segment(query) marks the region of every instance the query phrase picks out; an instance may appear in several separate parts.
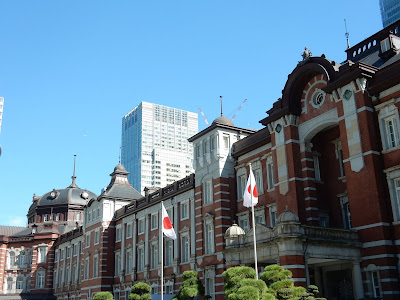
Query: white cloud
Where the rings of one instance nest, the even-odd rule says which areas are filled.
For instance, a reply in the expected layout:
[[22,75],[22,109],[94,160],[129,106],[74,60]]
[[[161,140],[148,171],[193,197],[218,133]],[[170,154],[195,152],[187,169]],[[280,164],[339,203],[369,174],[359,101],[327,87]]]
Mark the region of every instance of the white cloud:
[[9,225],[12,226],[20,226],[24,227],[28,224],[25,223],[27,222],[26,217],[18,216],[10,216],[8,220]]

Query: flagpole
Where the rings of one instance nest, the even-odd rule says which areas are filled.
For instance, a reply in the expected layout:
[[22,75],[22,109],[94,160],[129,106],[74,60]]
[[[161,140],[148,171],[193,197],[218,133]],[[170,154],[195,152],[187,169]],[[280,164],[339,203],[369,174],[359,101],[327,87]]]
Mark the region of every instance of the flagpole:
[[[160,227],[161,231],[161,300],[163,300],[163,236],[164,234],[162,230],[163,222],[163,218],[161,218],[162,223]],[[162,214],[163,202],[163,201],[161,201],[161,212]]]
[[[252,206],[251,204],[252,214],[253,233],[254,252],[255,263],[255,267],[256,275],[257,279],[259,279],[258,274],[258,266],[257,259],[256,240],[256,233],[254,208],[253,199],[253,192],[251,191],[251,200]],[[251,173],[252,172],[251,165],[251,163],[249,163],[249,168]],[[252,176],[250,176],[250,185],[251,187],[253,183],[251,182],[252,178]]]

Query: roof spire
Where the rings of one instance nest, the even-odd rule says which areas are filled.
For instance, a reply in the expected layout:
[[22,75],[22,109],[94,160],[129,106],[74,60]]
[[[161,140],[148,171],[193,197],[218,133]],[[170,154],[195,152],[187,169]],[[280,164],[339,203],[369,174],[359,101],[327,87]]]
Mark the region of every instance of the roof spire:
[[73,176],[70,178],[72,178],[72,182],[70,186],[67,187],[69,188],[78,188],[78,186],[77,186],[75,181],[76,179],[75,173],[76,159],[76,155],[74,155],[74,163]]
[[346,19],[344,19],[345,27],[346,30],[345,35],[347,42],[347,49],[351,48],[350,47],[349,37],[349,33],[347,29],[347,26]]
[[220,96],[220,101],[221,105],[220,103],[221,107],[221,116],[223,116],[223,109],[222,100],[223,96]]

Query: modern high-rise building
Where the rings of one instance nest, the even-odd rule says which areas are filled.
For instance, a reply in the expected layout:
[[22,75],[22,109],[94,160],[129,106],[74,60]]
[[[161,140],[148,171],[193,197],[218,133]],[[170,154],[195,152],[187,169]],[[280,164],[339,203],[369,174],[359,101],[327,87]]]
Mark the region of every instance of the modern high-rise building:
[[379,0],[381,15],[383,27],[385,27],[393,23],[398,20],[400,20],[400,1],[398,0]]
[[193,146],[188,142],[188,138],[192,136],[198,132],[198,115],[195,113],[147,102],[141,102],[127,114],[122,118],[122,140],[121,157],[122,163],[130,173],[128,177],[129,181],[137,191],[143,192],[144,188],[158,188],[168,185],[181,178],[185,177],[193,172]]

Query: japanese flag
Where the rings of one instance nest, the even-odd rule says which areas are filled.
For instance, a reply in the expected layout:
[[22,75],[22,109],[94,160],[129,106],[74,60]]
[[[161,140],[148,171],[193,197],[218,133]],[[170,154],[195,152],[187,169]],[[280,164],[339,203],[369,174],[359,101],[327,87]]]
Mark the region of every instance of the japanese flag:
[[245,191],[243,197],[243,205],[246,207],[250,207],[254,206],[258,204],[258,194],[254,175],[253,174],[251,167],[250,168],[250,172]]
[[162,202],[162,232],[168,237],[174,240],[176,239],[176,235],[170,219],[166,210]]

